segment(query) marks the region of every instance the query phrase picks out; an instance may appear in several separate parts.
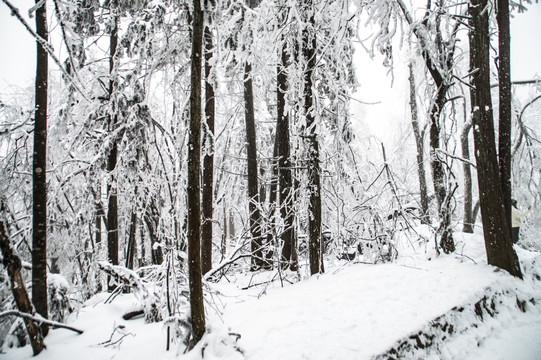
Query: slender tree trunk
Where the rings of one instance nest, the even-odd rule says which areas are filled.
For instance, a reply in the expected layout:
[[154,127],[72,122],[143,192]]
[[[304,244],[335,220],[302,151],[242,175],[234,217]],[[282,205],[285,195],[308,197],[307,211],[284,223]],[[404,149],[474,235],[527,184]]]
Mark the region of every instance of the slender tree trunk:
[[[4,265],[7,270],[10,281],[11,288],[17,308],[22,312],[34,315],[34,309],[31,302],[21,273],[22,265],[20,258],[14,252],[9,240],[5,223],[1,218],[0,220],[0,248]],[[24,322],[29,336],[34,356],[39,354],[45,347],[41,330],[39,326],[32,320],[24,318]],[[4,203],[0,201],[0,217],[4,218]]]
[[[109,182],[107,186],[108,199],[107,222],[108,258],[110,263],[114,265],[119,265],[118,254],[118,211],[117,188],[116,174],[114,173],[117,163],[118,144],[116,139],[114,139],[107,161],[107,171],[109,175]],[[115,62],[114,58],[116,53],[118,40],[118,28],[116,15],[112,15],[114,24],[111,30],[110,39],[109,69],[110,73],[109,94],[109,101],[113,103],[114,81],[114,70]],[[112,134],[116,126],[117,118],[116,114],[109,114],[110,130]],[[109,289],[110,291],[115,288],[110,284]]]
[[416,87],[413,69],[413,64],[409,63],[410,102],[410,106],[412,119],[412,124],[417,150],[417,163],[419,183],[420,192],[421,212],[422,210],[421,222],[425,224],[430,223],[429,206],[428,193],[425,169],[424,166],[424,132],[419,129],[418,115],[416,99]]
[[471,83],[473,87],[470,93],[476,158],[482,220],[488,264],[502,268],[517,277],[522,278],[522,274],[517,256],[512,246],[512,241],[506,214],[495,143],[495,136],[490,87],[490,79],[489,44],[490,40],[489,29],[489,16],[487,0],[472,0],[469,10],[470,18],[470,72],[472,76]]
[[252,259],[252,270],[256,270],[264,266],[262,246],[261,221],[258,181],[257,149],[256,142],[255,117],[253,99],[253,87],[251,75],[251,64],[247,62],[245,65],[244,76],[245,119],[246,125],[246,141],[248,165],[247,163],[248,185],[249,211],[250,217],[250,232],[252,239],[251,243]]
[[448,87],[443,82],[438,85],[435,99],[433,101],[430,111],[430,135],[431,157],[431,163],[434,187],[437,201],[440,221],[440,225],[439,230],[441,234],[440,242],[440,246],[446,254],[454,251],[455,247],[451,227],[451,215],[449,207],[450,201],[446,198],[450,195],[446,186],[446,179],[445,164],[437,152],[440,148],[440,118],[443,107],[445,103]]
[[126,266],[129,270],[134,268],[134,263],[136,248],[136,242],[137,220],[137,216],[136,209],[133,209],[131,216],[130,223],[129,235],[127,247],[126,262]]
[[511,153],[512,149],[511,138],[511,102],[510,49],[510,30],[509,7],[509,0],[498,0],[497,20],[498,24],[499,56],[498,78],[499,90],[499,139],[498,143],[499,153],[499,169],[502,186],[503,200],[508,226],[511,233],[511,195],[512,191],[511,186]]
[[202,232],[202,274],[206,273],[211,270],[212,266],[213,212],[213,178],[214,156],[214,133],[215,111],[215,98],[213,81],[211,77],[211,72],[212,68],[211,63],[213,55],[213,34],[208,24],[205,28],[204,38],[205,40],[205,112],[206,124],[204,136],[206,140],[206,146],[207,151],[204,151],[203,168],[202,214],[203,215]]
[[187,222],[188,232],[188,250],[190,301],[192,328],[193,346],[202,338],[205,332],[205,319],[202,283],[201,252],[201,202],[200,195],[201,143],[201,120],[202,114],[201,93],[204,23],[200,0],[194,0],[191,64],[190,119],[189,123],[187,199],[188,209]]
[[275,141],[278,160],[278,170],[280,194],[280,215],[284,222],[284,230],[281,236],[283,242],[282,253],[282,261],[286,262],[286,267],[289,266],[291,270],[296,271],[298,267],[296,259],[296,249],[294,249],[294,216],[292,206],[292,181],[290,151],[289,118],[286,109],[287,77],[286,69],[289,61],[289,57],[287,51],[285,42],[281,48],[280,63],[277,70],[277,116],[276,137]]
[[[37,41],[37,60],[35,88],[35,113],[34,136],[33,165],[33,184],[32,253],[32,301],[37,312],[42,316],[48,319],[47,271],[47,189],[46,185],[47,159],[47,122],[48,82],[48,53]],[[47,42],[48,36],[46,6],[43,4],[36,9],[36,33]],[[43,336],[47,336],[48,330],[47,325],[42,325]],[[40,2],[36,0],[36,4]]]
[[[260,210],[260,203],[258,179],[257,149],[256,140],[255,118],[253,88],[252,73],[251,63],[246,59],[244,70],[244,89],[245,111],[246,135],[247,166],[248,186],[249,212],[250,219],[251,249],[252,254],[251,267],[252,271],[262,268],[267,267],[263,254],[263,241],[261,229],[262,221]],[[261,0],[248,0],[247,5],[252,9],[256,8],[259,4]]]
[[[464,185],[464,204],[463,227],[463,232],[468,233],[473,233],[475,223],[475,219],[473,215],[473,202],[472,179],[471,165],[463,161]],[[469,134],[472,126],[472,122],[467,122],[464,126],[461,136],[462,157],[467,160],[470,160],[469,139]]]
[[303,31],[303,53],[306,64],[306,69],[304,75],[304,107],[306,119],[308,158],[308,180],[309,202],[309,258],[311,274],[324,273],[323,259],[322,227],[321,193],[319,157],[319,146],[316,131],[316,125],[313,82],[312,78],[315,71],[316,63],[316,51],[317,47],[316,34],[314,33],[315,25],[315,20],[312,0],[303,0],[305,14],[308,20]]

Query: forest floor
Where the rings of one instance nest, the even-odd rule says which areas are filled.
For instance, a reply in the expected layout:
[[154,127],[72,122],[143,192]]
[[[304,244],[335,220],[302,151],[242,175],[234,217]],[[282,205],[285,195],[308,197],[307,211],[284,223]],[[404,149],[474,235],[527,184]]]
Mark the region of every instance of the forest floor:
[[[208,332],[192,352],[183,355],[184,345],[175,345],[170,352],[165,351],[166,331],[163,323],[146,324],[142,318],[126,321],[121,319],[123,314],[139,305],[134,295],[121,295],[109,304],[103,304],[108,294],[100,294],[91,299],[76,313],[71,315],[68,324],[86,330],[81,336],[64,329],[52,330],[46,339],[47,350],[33,359],[75,359],[79,360],[114,359],[183,359],[324,360],[401,358],[408,359],[517,359],[526,360],[541,359],[541,253],[516,247],[525,276],[524,282],[486,265],[482,236],[456,233],[457,250],[455,254],[435,256],[430,243],[399,241],[397,245],[400,256],[394,263],[370,265],[357,261],[327,261],[326,273],[291,284],[286,280],[296,278],[297,274],[272,272],[240,273],[215,284],[208,284],[207,303]],[[33,358],[30,347],[8,350],[0,358],[19,360]]]

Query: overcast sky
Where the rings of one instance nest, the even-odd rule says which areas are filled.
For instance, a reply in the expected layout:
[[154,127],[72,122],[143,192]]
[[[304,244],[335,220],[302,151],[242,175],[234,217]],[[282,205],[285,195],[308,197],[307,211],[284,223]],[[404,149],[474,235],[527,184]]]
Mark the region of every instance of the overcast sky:
[[[10,15],[10,10],[4,3],[0,3],[0,91],[11,85],[24,87],[33,85],[35,66],[35,43],[31,36],[15,17]],[[522,14],[515,14],[511,21],[512,37],[512,80],[519,80],[532,79],[536,74],[541,78],[541,4],[531,4],[527,12]],[[34,28],[34,19],[29,19],[27,14],[34,1],[26,0],[11,0]],[[57,67],[50,60],[50,68]],[[52,44],[58,48],[61,44]],[[49,17],[53,16],[50,11]]]

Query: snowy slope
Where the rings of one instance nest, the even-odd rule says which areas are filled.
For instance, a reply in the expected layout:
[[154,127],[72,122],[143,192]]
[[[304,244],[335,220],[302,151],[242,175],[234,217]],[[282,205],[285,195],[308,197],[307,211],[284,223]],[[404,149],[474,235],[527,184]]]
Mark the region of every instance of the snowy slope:
[[[329,263],[326,274],[281,287],[279,282],[239,290],[256,280],[248,275],[239,274],[234,283],[208,284],[213,291],[221,294],[207,297],[209,332],[191,353],[183,355],[184,346],[169,352],[165,352],[165,331],[162,324],[145,324],[142,319],[123,321],[120,316],[138,304],[133,296],[125,295],[114,300],[112,304],[103,305],[105,294],[95,297],[77,314],[73,314],[70,324],[85,330],[83,336],[64,330],[53,330],[46,340],[49,349],[35,359],[202,359],[302,360],[307,359],[370,359],[382,354],[413,334],[430,329],[429,322],[446,314],[445,321],[454,321],[457,331],[440,344],[412,353],[404,358],[463,359],[509,359],[511,354],[521,354],[516,359],[539,359],[541,352],[541,284],[534,276],[541,273],[541,257],[537,254],[518,250],[526,273],[525,281],[517,280],[484,264],[484,251],[481,237],[457,234],[459,251],[453,255],[436,257],[418,247],[406,246],[399,250],[403,256],[394,264],[369,265],[358,263]],[[496,314],[482,319],[475,313],[475,304],[485,296],[496,301]],[[27,347],[22,349],[11,349],[0,357],[8,359],[31,359],[31,349]],[[516,305],[518,299],[525,302],[526,312],[522,313]],[[260,273],[258,280],[275,277],[275,273]],[[118,324],[126,327],[117,331],[109,342],[113,330]],[[216,312],[218,304],[222,304],[220,313]],[[124,336],[118,344],[110,344]],[[295,274],[282,274],[291,278]]]

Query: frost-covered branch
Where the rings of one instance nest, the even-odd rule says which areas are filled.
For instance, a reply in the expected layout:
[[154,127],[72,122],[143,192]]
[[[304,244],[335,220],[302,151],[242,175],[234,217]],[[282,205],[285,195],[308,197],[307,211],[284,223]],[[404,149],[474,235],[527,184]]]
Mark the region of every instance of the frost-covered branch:
[[69,79],[74,86],[81,94],[85,100],[90,101],[86,95],[73,80],[73,78],[66,70],[60,61],[56,56],[52,47],[47,40],[44,39],[35,32],[20,14],[19,9],[17,8],[7,0],[2,0],[10,9],[12,13],[26,29],[44,49],[58,66],[66,78]]
[[40,314],[33,315],[23,312],[16,310],[8,310],[0,313],[0,320],[4,317],[11,316],[15,316],[23,318],[29,320],[33,321],[38,324],[43,324],[51,326],[55,328],[62,328],[70,330],[79,333],[77,334],[82,334],[84,331],[64,324],[62,323],[46,319],[39,315]]

